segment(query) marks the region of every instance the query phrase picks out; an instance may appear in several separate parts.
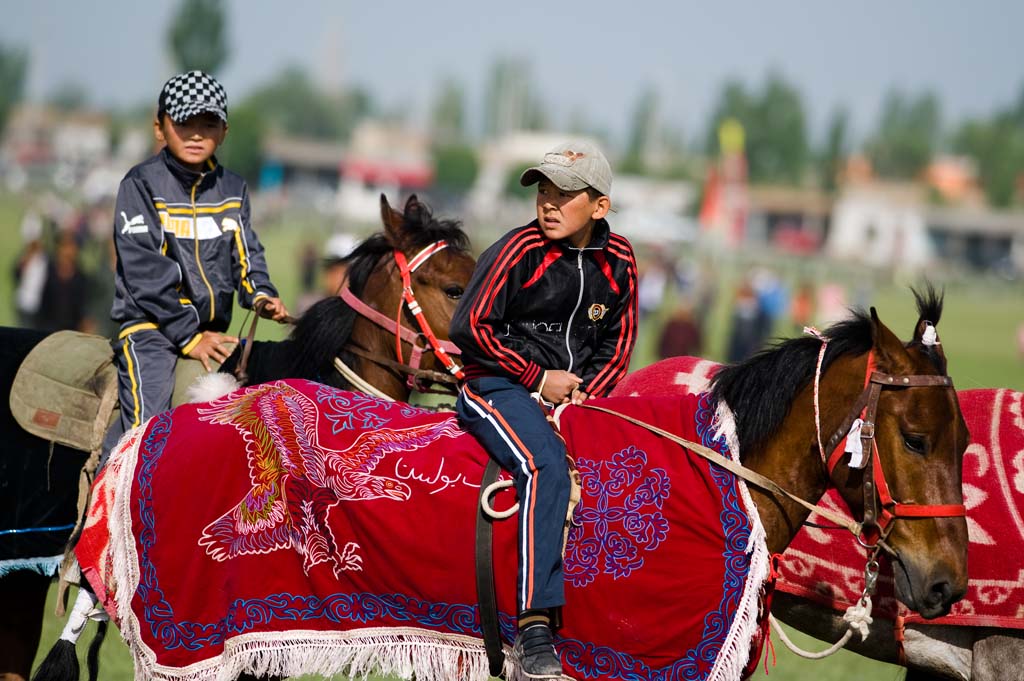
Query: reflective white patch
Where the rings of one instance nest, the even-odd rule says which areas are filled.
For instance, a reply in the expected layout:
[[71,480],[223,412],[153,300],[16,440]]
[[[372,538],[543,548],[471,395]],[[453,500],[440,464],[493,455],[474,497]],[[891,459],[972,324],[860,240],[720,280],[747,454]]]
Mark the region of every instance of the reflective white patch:
[[845,452],[852,454],[848,465],[852,468],[859,469],[864,467],[865,463],[860,435],[863,422],[859,417],[853,423],[846,438],[846,443]]

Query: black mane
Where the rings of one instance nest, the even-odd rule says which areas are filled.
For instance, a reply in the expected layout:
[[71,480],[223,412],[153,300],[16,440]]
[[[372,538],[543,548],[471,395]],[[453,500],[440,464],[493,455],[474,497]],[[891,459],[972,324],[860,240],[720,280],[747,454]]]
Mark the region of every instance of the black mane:
[[[796,396],[813,378],[822,341],[816,338],[805,336],[782,341],[739,363],[722,367],[713,378],[710,388],[714,402],[725,401],[735,416],[737,437],[742,451],[758,446],[772,436],[780,426]],[[863,310],[851,310],[853,316],[829,327],[823,332],[828,341],[822,367],[823,374],[838,357],[864,354],[873,348],[871,317]],[[928,283],[924,292],[913,290],[920,318],[937,325],[942,312],[942,296]],[[940,373],[945,373],[945,364],[931,347],[925,350]]]

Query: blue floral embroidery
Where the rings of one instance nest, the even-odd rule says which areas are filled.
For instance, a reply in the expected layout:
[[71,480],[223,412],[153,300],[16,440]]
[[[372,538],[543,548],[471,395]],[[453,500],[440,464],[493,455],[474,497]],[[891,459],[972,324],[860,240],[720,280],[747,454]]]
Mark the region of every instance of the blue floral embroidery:
[[429,414],[430,411],[399,402],[391,402],[373,396],[341,390],[330,386],[318,384],[315,399],[324,408],[322,413],[332,425],[332,435],[344,430],[370,430],[379,428],[392,418],[399,416],[406,418]]
[[[583,500],[574,512],[577,525],[571,533],[567,546],[564,571],[567,581],[580,588],[591,583],[601,570],[617,579],[627,577],[644,564],[643,554],[656,548],[668,535],[669,523],[660,510],[671,489],[671,483],[664,469],[655,468],[645,472],[647,454],[632,445],[612,455],[610,461],[604,462],[581,458],[576,461],[582,478],[584,490]],[[633,491],[629,491],[639,478],[640,482]]]

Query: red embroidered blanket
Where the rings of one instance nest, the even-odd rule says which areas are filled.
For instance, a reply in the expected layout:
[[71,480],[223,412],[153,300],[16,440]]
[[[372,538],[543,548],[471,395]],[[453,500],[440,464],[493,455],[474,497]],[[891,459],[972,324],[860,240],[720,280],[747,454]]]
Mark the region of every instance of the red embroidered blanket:
[[[86,530],[76,552],[84,572],[116,619],[135,656],[136,678],[205,679],[248,671],[286,675],[379,672],[426,679],[487,679],[473,574],[474,530],[480,479],[487,456],[473,438],[459,432],[454,417],[297,380],[254,386],[207,404],[189,405],[157,416],[123,442],[98,480]],[[734,679],[746,663],[767,563],[760,522],[748,517],[745,489],[732,478],[660,437],[615,417],[571,406],[560,414],[561,427],[583,477],[584,495],[566,549],[567,604],[556,644],[568,674],[577,678]],[[610,399],[601,403],[721,450],[708,400],[691,396],[674,400]],[[495,566],[502,635],[507,644],[514,638],[515,521],[495,525]],[[496,506],[508,506],[512,493],[501,493]]]
[[[945,617],[926,621],[930,624],[953,624],[1024,629],[1024,563],[1018,558],[1024,554],[1024,393],[1001,389],[976,389],[957,392],[972,439],[964,458],[964,493],[970,540],[968,551],[969,580],[968,593]],[[784,555],[777,588],[842,611],[857,601],[863,587],[864,554],[848,533],[807,528],[801,529]],[[703,391],[718,364],[697,358],[680,357],[660,362],[628,376],[616,389],[615,395],[669,395]],[[894,599],[891,564],[883,563],[872,615],[892,619],[899,613],[909,622],[925,622]],[[827,507],[849,514],[844,503],[833,490],[821,500]]]

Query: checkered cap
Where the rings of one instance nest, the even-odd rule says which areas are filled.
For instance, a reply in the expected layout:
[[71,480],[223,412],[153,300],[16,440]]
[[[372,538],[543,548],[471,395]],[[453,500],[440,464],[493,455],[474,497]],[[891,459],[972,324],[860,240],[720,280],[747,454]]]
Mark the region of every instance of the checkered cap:
[[194,70],[174,76],[165,84],[161,92],[158,111],[167,113],[173,121],[181,123],[198,114],[212,112],[227,123],[227,95],[222,85],[210,75],[198,70]]

